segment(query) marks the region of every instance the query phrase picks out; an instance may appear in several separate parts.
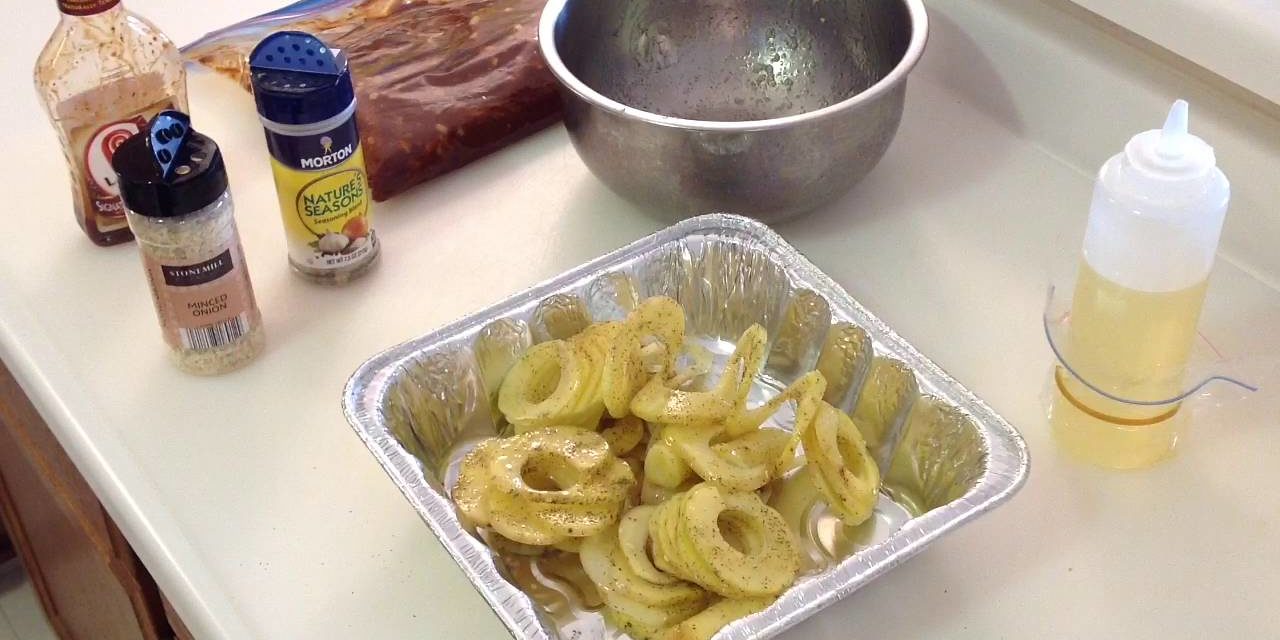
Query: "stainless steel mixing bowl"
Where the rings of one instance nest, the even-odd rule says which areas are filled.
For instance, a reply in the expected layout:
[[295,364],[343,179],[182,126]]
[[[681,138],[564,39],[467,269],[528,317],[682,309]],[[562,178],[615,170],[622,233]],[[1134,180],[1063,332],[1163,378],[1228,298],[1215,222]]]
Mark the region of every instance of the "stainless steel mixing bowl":
[[564,87],[566,125],[577,151],[596,176],[621,195],[670,216],[685,217],[712,211],[733,211],[773,222],[808,211],[845,193],[875,166],[893,139],[901,117],[907,76],[922,54],[927,36],[927,15],[921,0],[549,0],[540,21],[540,46],[549,66]]

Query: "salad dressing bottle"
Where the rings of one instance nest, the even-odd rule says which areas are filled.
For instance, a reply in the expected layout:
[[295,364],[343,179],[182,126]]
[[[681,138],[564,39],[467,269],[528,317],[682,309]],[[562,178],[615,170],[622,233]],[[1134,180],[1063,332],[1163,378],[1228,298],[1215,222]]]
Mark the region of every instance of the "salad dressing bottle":
[[1230,197],[1230,182],[1217,166],[1213,148],[1188,131],[1188,104],[1176,101],[1162,129],[1140,133],[1102,167],[1097,181],[1086,232],[1063,356],[1070,371],[1060,366],[1056,372],[1053,423],[1056,437],[1069,452],[1098,465],[1114,468],[1142,468],[1169,457],[1177,443],[1180,403],[1166,401],[1180,394]]
[[57,0],[61,19],[40,55],[34,72],[35,87],[59,136],[71,176],[72,200],[76,220],[92,242],[105,246],[131,241],[132,237],[111,162],[116,149],[126,140],[141,131],[149,120],[165,109],[187,110],[185,73],[180,54],[174,43],[148,21],[127,11],[118,0]]

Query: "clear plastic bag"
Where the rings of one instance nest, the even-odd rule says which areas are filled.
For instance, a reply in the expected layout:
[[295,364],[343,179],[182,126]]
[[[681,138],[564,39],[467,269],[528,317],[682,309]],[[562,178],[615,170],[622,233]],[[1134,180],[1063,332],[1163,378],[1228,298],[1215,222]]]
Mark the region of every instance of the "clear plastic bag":
[[538,18],[545,0],[304,0],[207,35],[183,49],[184,57],[235,79],[249,88],[247,55],[259,40],[277,30],[292,29],[310,32],[348,55],[359,101],[357,116],[374,198],[383,201],[415,185],[469,163],[549,125],[560,117],[556,83],[539,54],[536,37]]

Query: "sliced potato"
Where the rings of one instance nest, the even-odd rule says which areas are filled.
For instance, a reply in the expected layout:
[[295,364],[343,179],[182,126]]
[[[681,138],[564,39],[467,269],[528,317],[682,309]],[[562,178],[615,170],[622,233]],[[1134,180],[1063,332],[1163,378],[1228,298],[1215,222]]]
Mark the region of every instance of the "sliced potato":
[[796,438],[790,433],[776,429],[758,429],[730,440],[710,446],[712,450],[721,457],[744,467],[763,465],[769,467],[772,478],[777,478],[791,468],[795,457]]
[[485,540],[490,547],[500,553],[508,555],[528,557],[535,557],[543,555],[547,551],[547,547],[531,545],[517,542],[492,531],[486,531]]
[[696,478],[690,471],[690,480],[674,488],[670,488],[655,484],[650,481],[648,477],[645,477],[640,488],[640,496],[639,503],[645,505],[660,505],[679,493],[686,491],[696,484]]
[[657,569],[650,560],[648,551],[650,539],[649,523],[657,507],[649,506],[640,506],[632,509],[623,515],[618,528],[619,546],[629,568],[641,578],[655,584],[674,584],[679,579]]
[[602,401],[611,417],[620,418],[629,415],[631,401],[649,378],[640,363],[639,350],[640,346],[635,327],[626,324],[620,331],[607,352],[605,365],[601,375]]
[[736,620],[764,610],[774,602],[774,598],[763,597],[746,599],[725,599],[713,604],[701,612],[664,631],[658,636],[659,640],[709,640],[723,627]]
[[498,397],[499,409],[507,420],[520,432],[558,424],[581,426],[589,416],[578,413],[581,396],[587,382],[578,350],[565,340],[553,340],[535,345],[527,350],[516,362],[503,380]]
[[686,391],[669,388],[661,376],[654,376],[644,385],[631,401],[631,413],[647,421],[667,425],[705,425],[722,421],[732,413],[734,406],[732,399],[720,391]]
[[637,309],[628,316],[627,323],[633,326],[642,344],[652,337],[664,346],[665,350],[663,368],[666,373],[674,370],[677,358],[685,339],[685,315],[683,307],[672,298],[664,296],[656,296],[644,300]]
[[614,455],[621,457],[626,456],[639,446],[647,434],[647,428],[644,421],[634,416],[628,416],[617,420],[600,432],[608,443],[611,451]]
[[718,384],[722,392],[729,394],[734,405],[738,410],[744,410],[752,382],[762,369],[765,360],[767,347],[767,333],[763,327],[754,323],[740,337],[727,363],[721,379]]
[[606,602],[615,596],[620,595],[643,605],[660,608],[673,606],[702,598],[704,592],[695,585],[681,581],[659,584],[645,580],[630,570],[619,547],[616,529],[610,528],[583,541],[580,554],[584,570],[604,595]]
[[501,535],[526,545],[572,545],[564,540],[593,535],[616,522],[635,484],[635,478],[629,466],[609,452],[608,444],[600,434],[570,427],[542,429],[502,440],[486,440],[464,459],[453,495],[464,518],[476,526],[490,526]]
[[811,477],[831,508],[847,526],[856,526],[867,520],[872,514],[878,499],[880,476],[877,465],[868,453],[862,436],[850,417],[827,403],[821,401],[813,420],[802,428],[801,436]]
[[541,518],[532,517],[524,506],[511,500],[510,496],[500,493],[490,493],[488,499],[490,514],[488,525],[498,533],[516,542],[531,545],[549,546],[561,541],[569,536],[549,529]]
[[632,640],[658,640],[666,630],[662,627],[656,626],[649,626],[615,609],[606,606],[603,612],[603,617],[607,623],[626,634]]
[[664,438],[652,442],[646,454],[644,469],[646,480],[655,485],[671,489],[680,486],[693,476],[693,471],[685,461],[682,456],[678,454],[672,444]]
[[664,425],[703,426],[723,422],[744,406],[752,381],[762,365],[767,337],[763,328],[755,324],[743,334],[729,359],[715,388],[709,391],[687,391],[673,388],[663,376],[657,375],[649,379],[631,401],[631,413],[647,421]]
[[765,485],[771,478],[776,465],[774,461],[752,463],[744,459],[723,455],[711,447],[710,440],[724,431],[720,428],[677,426],[673,425],[664,429],[664,438],[671,442],[673,448],[684,462],[705,481],[715,483],[733,491],[753,491]]
[[[701,585],[709,590],[727,597],[747,597],[779,594],[793,583],[798,570],[799,560],[790,531],[780,515],[751,492],[728,492],[711,483],[703,483],[663,504],[651,519],[650,530],[654,546],[654,561],[660,569]],[[724,525],[732,531],[727,538]],[[744,548],[735,548],[735,542]]]
[[[558,579],[572,588],[584,608],[595,608],[603,605],[604,601],[598,589],[586,574],[581,565],[579,557],[576,553],[563,552],[559,553],[553,552],[544,554],[537,559],[536,563],[539,570],[547,576]],[[570,539],[580,544],[581,539]]]
[[[611,454],[607,443],[599,434],[574,428],[541,429],[506,440],[490,457],[489,470],[495,490],[532,503],[572,505],[593,505],[617,503],[634,482],[634,477],[626,464]],[[551,478],[557,489],[533,487],[526,479],[526,471],[532,465],[541,475]]]
[[[689,492],[684,510],[689,543],[697,556],[702,558],[720,580],[729,587],[726,591],[716,591],[728,597],[770,596],[779,594],[794,582],[799,566],[798,554],[789,528],[778,512],[767,506],[753,493],[730,493],[713,486],[701,485]],[[734,547],[721,531],[721,524],[726,520],[738,529],[738,536],[745,548],[740,550]]]
[[[865,470],[854,463],[860,441],[851,439],[841,421],[820,407],[826,381],[819,372],[809,373],[760,406],[750,410],[746,403],[769,350],[765,329],[754,324],[741,335],[718,378],[701,383],[713,361],[709,349],[686,342],[684,309],[672,298],[656,297],[640,302],[624,321],[592,324],[573,335],[535,345],[519,356],[497,389],[498,408],[517,436],[483,442],[463,460],[453,495],[462,521],[485,528],[481,533],[506,557],[537,563],[545,577],[565,582],[557,588],[581,592],[584,606],[603,606],[607,622],[637,639],[689,640],[709,638],[732,620],[760,610],[794,582],[800,561],[788,519],[766,504],[757,492],[776,494],[798,522],[817,496],[854,502],[853,484],[843,473],[862,479]],[[769,484],[793,468],[800,439],[815,455],[804,472],[806,491],[798,492],[787,483]],[[784,403],[795,401],[797,434],[762,426]]]
[[568,538],[552,545],[554,549],[567,553],[574,554],[579,552],[581,546],[582,538]]
[[630,313],[608,349],[601,377],[602,401],[612,417],[620,418],[632,413],[633,398],[639,393],[651,376],[644,368],[641,352],[646,344],[660,344],[661,354],[658,364],[660,378],[662,373],[671,372],[684,341],[685,321],[683,308],[673,299],[666,297],[652,297],[644,301]]
[[747,410],[744,405],[726,423],[726,431],[731,436],[741,435],[758,429],[787,401],[801,402],[808,398],[821,399],[825,392],[827,382],[821,373],[814,371],[801,377],[777,395],[755,409]]
[[489,520],[489,509],[486,497],[490,483],[488,471],[493,455],[500,445],[500,441],[495,438],[483,441],[469,452],[461,464],[458,479],[452,491],[452,498],[464,522],[472,526],[480,526],[487,525]]

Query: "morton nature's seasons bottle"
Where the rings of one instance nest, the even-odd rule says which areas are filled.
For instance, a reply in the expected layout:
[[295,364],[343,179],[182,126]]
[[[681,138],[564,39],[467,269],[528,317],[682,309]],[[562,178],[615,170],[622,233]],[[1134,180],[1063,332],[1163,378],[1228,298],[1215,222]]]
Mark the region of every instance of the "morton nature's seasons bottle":
[[380,248],[370,222],[372,198],[355,118],[356,98],[345,55],[326,46],[316,37],[302,32],[286,31],[272,34],[259,43],[250,56],[251,78],[257,106],[265,131],[285,228],[289,259],[294,271],[313,281],[336,284],[348,281],[366,272],[376,259]]

